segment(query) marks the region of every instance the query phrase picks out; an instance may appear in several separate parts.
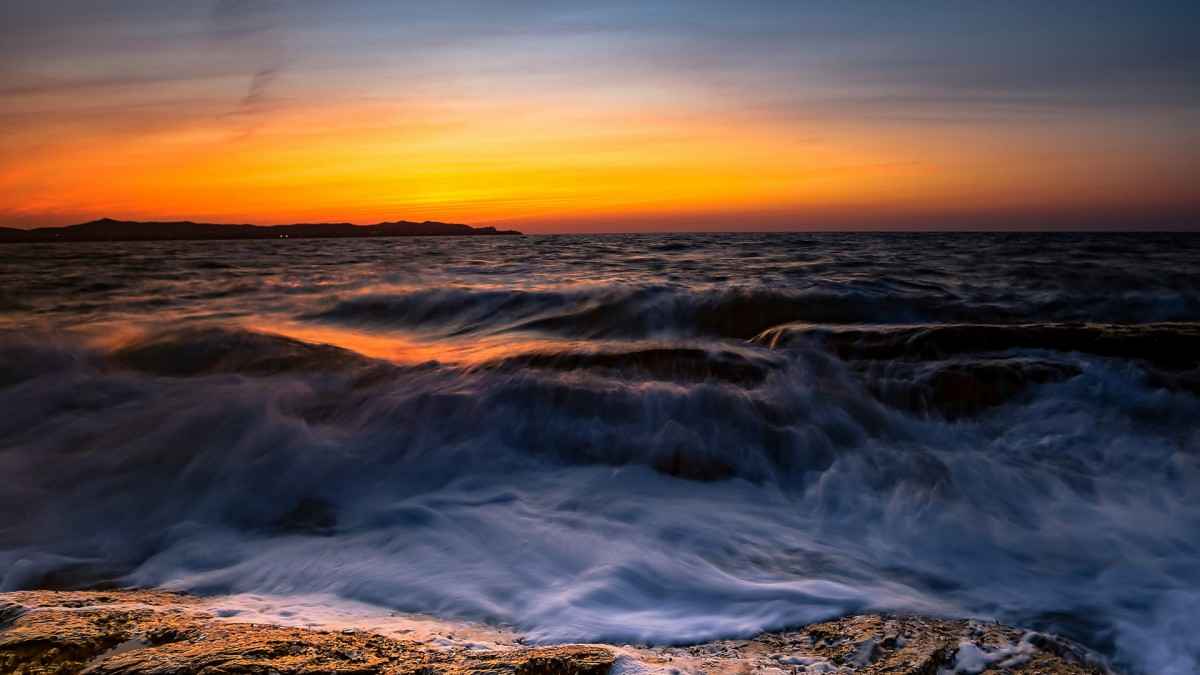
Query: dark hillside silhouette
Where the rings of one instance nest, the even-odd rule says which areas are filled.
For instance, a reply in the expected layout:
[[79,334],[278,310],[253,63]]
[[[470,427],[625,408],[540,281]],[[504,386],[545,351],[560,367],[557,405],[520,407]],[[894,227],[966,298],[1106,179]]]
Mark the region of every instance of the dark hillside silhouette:
[[119,221],[107,218],[70,226],[30,229],[0,228],[0,243],[34,242],[192,240],[302,238],[348,238],[371,237],[503,235],[521,235],[518,231],[432,221],[416,222],[405,221],[385,222],[369,225],[357,225],[349,223],[321,223],[266,226],[243,224],[225,224],[197,223],[188,221],[156,222]]

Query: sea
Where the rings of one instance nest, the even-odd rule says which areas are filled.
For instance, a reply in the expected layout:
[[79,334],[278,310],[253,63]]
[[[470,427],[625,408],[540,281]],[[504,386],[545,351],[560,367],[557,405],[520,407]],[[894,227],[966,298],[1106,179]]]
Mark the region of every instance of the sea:
[[1183,234],[674,234],[35,244],[0,245],[0,589],[150,587],[267,598],[305,597],[508,627],[529,641],[676,644],[745,636],[859,612],[901,612],[995,620],[1072,637],[1128,672],[1195,675],[1200,663],[1200,236]]

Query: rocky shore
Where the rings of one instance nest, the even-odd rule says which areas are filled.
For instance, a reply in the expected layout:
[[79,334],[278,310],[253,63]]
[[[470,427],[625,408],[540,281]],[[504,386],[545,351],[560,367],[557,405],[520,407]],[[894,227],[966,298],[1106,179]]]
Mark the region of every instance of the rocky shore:
[[[1091,675],[1110,672],[1088,651],[1061,638],[1011,627],[968,620],[947,620],[909,616],[858,615],[816,624],[793,631],[763,634],[749,640],[724,640],[684,647],[653,647],[622,645],[570,645],[530,647],[519,636],[492,629],[488,640],[453,640],[434,633],[412,632],[412,640],[353,628],[327,630],[246,622],[214,610],[214,600],[159,591],[131,590],[96,592],[29,591],[0,594],[0,673],[23,675],[86,673],[92,675],[200,675],[333,673],[338,675],[464,673],[539,675],[579,675],[679,673],[839,673],[933,675],[988,673]],[[454,626],[444,623],[446,635],[454,637]]]

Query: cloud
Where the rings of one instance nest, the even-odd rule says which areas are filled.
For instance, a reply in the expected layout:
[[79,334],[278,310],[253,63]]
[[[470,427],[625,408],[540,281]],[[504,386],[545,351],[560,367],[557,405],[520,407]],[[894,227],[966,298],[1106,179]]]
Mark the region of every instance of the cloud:
[[236,113],[240,115],[255,114],[263,111],[268,107],[271,87],[285,70],[287,63],[286,31],[283,25],[283,5],[267,0],[215,0],[211,10],[211,31],[213,39],[236,58],[248,76],[247,90],[240,100]]
[[268,89],[270,85],[276,78],[283,69],[279,66],[265,67],[256,72],[251,79],[249,89],[245,97],[243,97],[241,104],[243,108],[254,108],[265,101]]

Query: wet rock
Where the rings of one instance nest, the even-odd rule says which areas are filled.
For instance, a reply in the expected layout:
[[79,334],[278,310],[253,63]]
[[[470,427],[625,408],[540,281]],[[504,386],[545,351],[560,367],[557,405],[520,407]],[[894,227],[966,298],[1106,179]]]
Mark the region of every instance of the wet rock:
[[286,627],[218,621],[198,609],[195,598],[152,591],[128,591],[113,593],[29,591],[0,595],[0,609],[13,617],[0,634],[0,672],[15,675],[87,673],[91,675],[224,675],[274,672],[284,675],[303,673],[371,674],[432,673],[481,673],[535,675],[604,675],[615,660],[611,651],[601,646],[569,646],[509,649],[483,652],[460,649],[437,649],[422,643],[392,639],[362,631],[330,632]]
[[763,634],[751,640],[724,640],[686,647],[621,647],[582,645],[530,648],[516,643],[483,650],[388,638],[362,630],[326,631],[218,620],[206,613],[204,601],[189,596],[153,591],[75,592],[27,591],[0,595],[0,665],[0,672],[13,675],[207,675],[260,674],[419,675],[474,673],[525,675],[605,675],[619,658],[636,671],[726,674],[753,672],[936,675],[945,672],[1001,672],[1015,674],[1100,675],[1106,666],[1087,650],[1059,637],[975,621],[903,616],[860,615],[825,622],[792,631]]
[[188,602],[184,599],[152,592],[138,593],[134,595],[98,593],[20,592],[0,595],[0,612],[12,617],[0,633],[0,672],[15,674],[74,673],[82,671],[93,660],[131,638],[140,625],[148,632],[158,629],[155,606]]
[[[858,615],[815,624],[797,630],[763,634],[750,641],[718,641],[675,650],[647,650],[640,655],[647,666],[669,664],[682,672],[728,673],[767,672],[777,668],[792,673],[836,673],[870,675],[942,675],[973,672],[1004,673],[1012,675],[1098,675],[1112,673],[1102,659],[1065,639],[1001,625],[968,620],[947,620],[916,616]],[[968,668],[982,663],[981,671]]]

